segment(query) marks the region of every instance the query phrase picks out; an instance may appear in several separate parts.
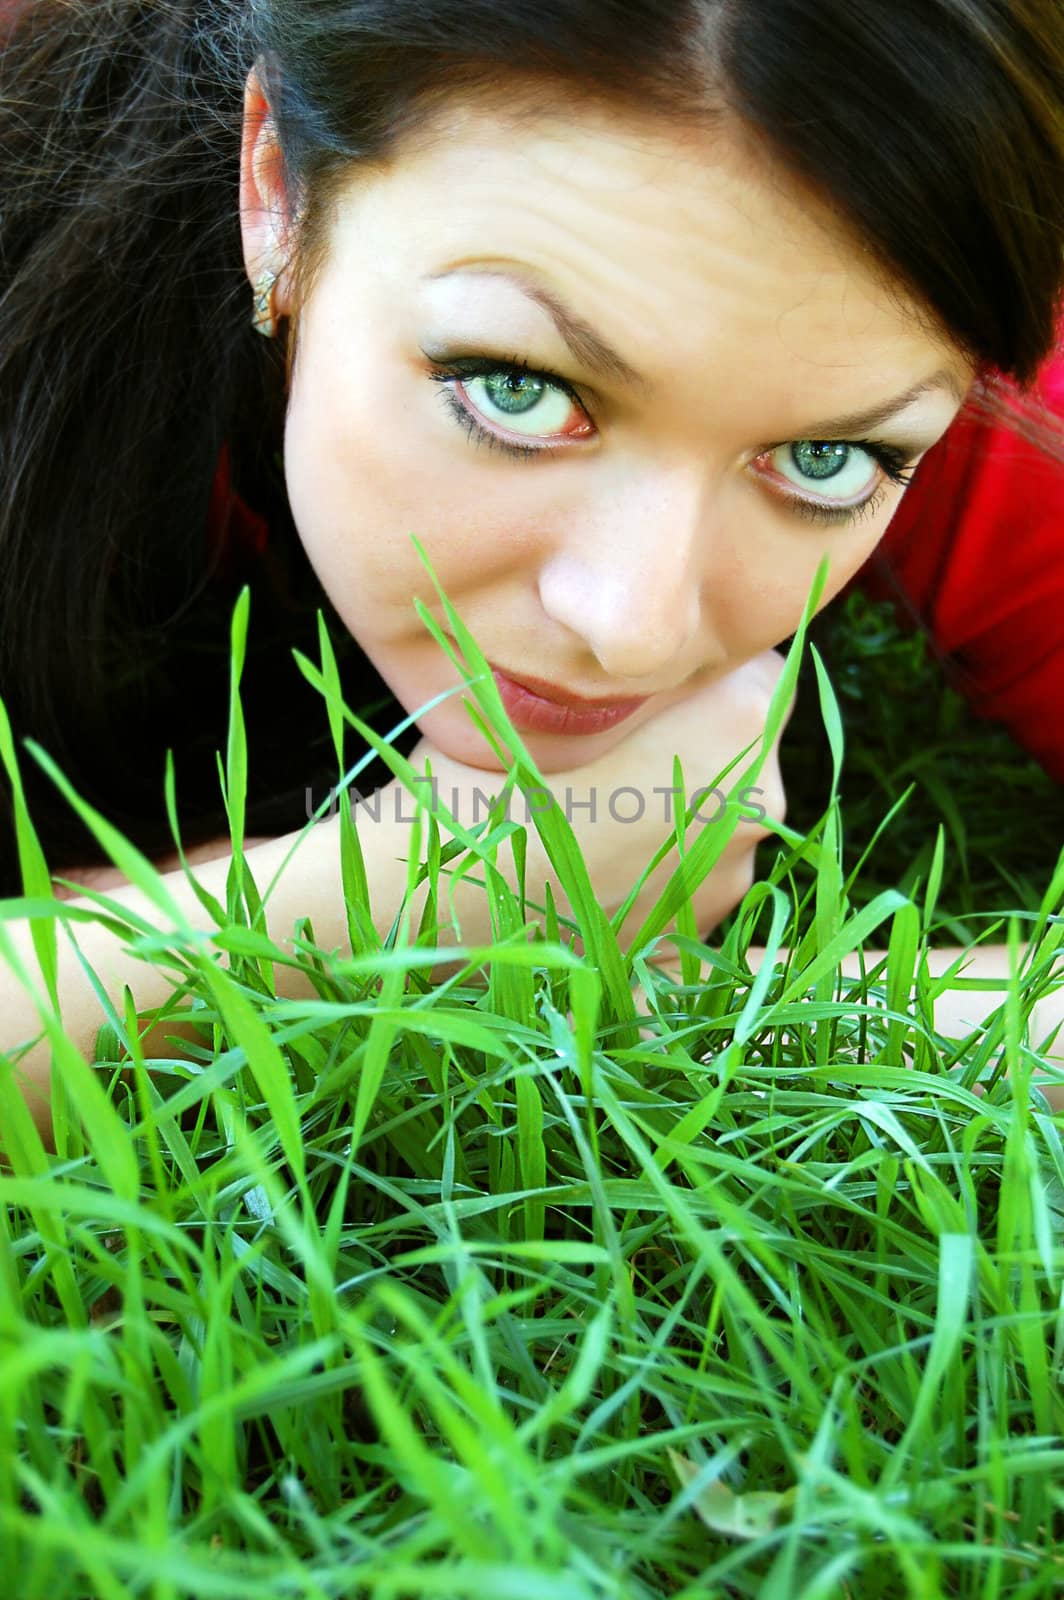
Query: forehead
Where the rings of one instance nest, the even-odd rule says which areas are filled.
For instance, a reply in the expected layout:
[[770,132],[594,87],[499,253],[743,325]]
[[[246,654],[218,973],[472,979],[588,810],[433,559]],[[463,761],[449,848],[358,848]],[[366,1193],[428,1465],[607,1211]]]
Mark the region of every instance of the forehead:
[[742,125],[726,116],[697,129],[607,108],[518,99],[508,106],[472,102],[446,107],[384,165],[356,175],[340,196],[333,242],[335,255],[353,270],[386,273],[430,313],[518,315],[519,291],[501,277],[454,273],[465,264],[525,262],[652,379],[722,363],[730,371],[737,357],[799,394],[817,374],[867,399],[870,374],[900,388],[946,362],[964,388],[972,372],[927,312],[889,278],[870,251],[815,195],[771,159]]

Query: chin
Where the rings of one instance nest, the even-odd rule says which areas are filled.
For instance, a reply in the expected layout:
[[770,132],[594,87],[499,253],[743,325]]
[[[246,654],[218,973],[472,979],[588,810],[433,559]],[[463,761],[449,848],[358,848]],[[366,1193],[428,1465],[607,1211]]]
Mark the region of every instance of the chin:
[[[520,734],[522,742],[540,772],[544,775],[569,771],[583,766],[603,756],[621,742],[628,730],[627,724],[617,728],[588,736],[555,735],[533,732]],[[487,741],[470,723],[460,727],[435,725],[431,714],[418,724],[422,733],[450,759],[475,769],[497,774],[508,770]]]

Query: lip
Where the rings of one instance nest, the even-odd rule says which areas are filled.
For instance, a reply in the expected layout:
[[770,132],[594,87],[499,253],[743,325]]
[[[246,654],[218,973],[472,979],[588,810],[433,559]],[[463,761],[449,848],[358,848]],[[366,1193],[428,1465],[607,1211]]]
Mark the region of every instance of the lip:
[[508,714],[515,728],[522,731],[584,735],[601,732],[620,724],[647,702],[648,696],[591,700],[536,678],[528,677],[518,680],[494,666],[493,676]]

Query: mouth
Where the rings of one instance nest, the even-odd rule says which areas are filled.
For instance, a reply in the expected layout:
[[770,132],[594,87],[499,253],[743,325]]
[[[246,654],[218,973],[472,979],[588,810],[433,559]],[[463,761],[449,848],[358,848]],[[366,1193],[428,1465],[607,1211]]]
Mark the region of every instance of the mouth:
[[634,714],[650,698],[646,696],[593,700],[530,676],[518,680],[494,666],[493,676],[510,720],[518,731],[524,731],[587,736],[615,727]]

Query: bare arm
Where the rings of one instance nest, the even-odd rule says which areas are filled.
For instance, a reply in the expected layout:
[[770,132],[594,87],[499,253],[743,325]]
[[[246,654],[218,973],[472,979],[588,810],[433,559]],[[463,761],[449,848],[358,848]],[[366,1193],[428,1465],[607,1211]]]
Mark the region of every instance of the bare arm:
[[[931,948],[926,955],[931,977],[941,977],[959,960],[963,962],[956,976],[966,979],[992,980],[1001,987],[991,990],[967,990],[948,988],[935,1001],[935,1028],[944,1035],[961,1038],[983,1023],[1002,1002],[1009,982],[1009,950],[1005,945],[987,945],[969,949],[959,946]],[[1036,1045],[1064,1021],[1064,991],[1063,987],[1036,1004],[1031,1015],[1030,1032],[1032,1043]],[[1052,1064],[1064,1066],[1064,1031],[1062,1027],[1061,1034],[1044,1058]],[[844,959],[842,970],[847,977],[858,977],[860,970],[856,955]],[[883,952],[864,951],[866,970],[885,957]],[[1026,952],[1022,948],[1018,953],[1021,962]],[[1058,965],[1058,975],[1064,977],[1064,970]]]
[[[980,1026],[1001,1003],[1009,982],[1009,952],[1006,945],[988,945],[970,949],[960,946],[931,948],[927,954],[928,969],[932,978],[944,975],[960,959],[963,963],[956,976],[966,979],[993,980],[999,988],[983,990],[948,988],[935,1000],[934,1027],[943,1036],[961,1039]],[[1064,982],[1062,987],[1035,1004],[1029,1026],[1030,1039],[1035,1049],[1060,1025],[1060,1033],[1043,1058],[1051,1067],[1064,1068]],[[885,951],[866,949],[860,953],[851,953],[842,960],[842,974],[855,980],[861,976],[861,959],[867,972],[885,959]],[[1042,1090],[1055,1110],[1064,1110],[1064,1085],[1042,1085]],[[765,948],[751,945],[746,954],[751,969],[756,972],[764,962]],[[679,960],[670,959],[653,963],[679,982]],[[1064,964],[1058,963],[1056,974],[1064,980]],[[775,959],[786,959],[786,951],[780,951]]]
[[[319,946],[349,954],[350,947],[341,882],[338,821],[335,817],[311,827],[265,905],[267,934],[283,950],[291,950],[294,922],[309,915]],[[388,785],[378,821],[360,831],[374,924],[382,936],[389,930],[406,892],[412,826],[405,818],[410,809],[392,805],[396,785]],[[83,956],[119,1012],[123,988],[129,987],[139,1014],[162,1006],[173,993],[172,977],[130,954],[122,940],[99,922],[76,922],[75,934]],[[104,1016],[97,996],[62,927],[57,940],[59,1017],[69,1039],[89,1060]],[[0,959],[0,1051],[17,1049],[42,1032],[42,1022],[33,999],[9,965]],[[166,927],[166,917],[152,901],[111,867],[70,874],[156,927]],[[17,1069],[24,1094],[38,1127],[47,1136],[50,1128],[49,1089],[51,1050],[43,1039],[22,1057]],[[260,892],[264,893],[298,837],[298,832],[249,844],[244,856]],[[231,858],[227,841],[218,841],[215,850],[202,846],[188,856],[203,887],[224,905]],[[162,881],[190,927],[207,935],[215,931],[182,870],[163,871]],[[468,885],[456,898],[464,935],[472,942],[489,937],[484,893]],[[29,920],[19,919],[3,925],[18,959],[40,993],[44,992]],[[166,1037],[198,1037],[189,1027],[169,1021],[142,1036],[146,1058],[177,1053]],[[308,980],[288,966],[276,966],[277,992],[291,999],[314,994]],[[61,889],[56,893],[72,905],[92,909],[93,903]],[[414,897],[411,916],[418,917],[427,890],[424,886]]]
[[[994,981],[1000,988],[983,990],[948,988],[935,1000],[934,1027],[943,1035],[960,1039],[982,1024],[1002,1002],[1009,983],[1009,951],[1005,945],[985,945],[971,949],[961,946],[932,947],[927,951],[927,964],[931,978],[941,977],[959,960],[958,978]],[[1030,1031],[1033,1044],[1045,1038],[1058,1023],[1064,1023],[1064,992],[1064,987],[1036,1004],[1031,1018]],[[857,953],[850,953],[842,962],[842,974],[853,979],[861,976],[861,961]],[[1061,1035],[1045,1058],[1051,1064],[1064,1066],[1064,1031],[1062,1027]],[[885,952],[865,949],[862,954],[866,972],[885,959]],[[765,958],[763,949],[752,946],[749,955],[751,962]],[[1058,973],[1064,978],[1064,969],[1058,967]],[[1021,949],[1018,958],[1023,959],[1025,951]]]

